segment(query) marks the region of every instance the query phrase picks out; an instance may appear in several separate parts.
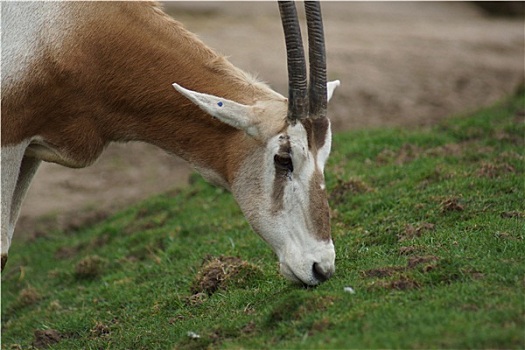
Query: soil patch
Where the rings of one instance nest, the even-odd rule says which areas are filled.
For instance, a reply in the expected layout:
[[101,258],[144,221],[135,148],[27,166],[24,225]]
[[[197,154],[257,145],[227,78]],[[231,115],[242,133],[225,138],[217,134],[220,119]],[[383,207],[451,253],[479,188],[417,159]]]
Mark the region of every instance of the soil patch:
[[399,254],[402,255],[410,255],[418,252],[420,248],[415,246],[404,246],[399,248]]
[[418,266],[418,265],[431,263],[439,261],[439,257],[431,255],[427,256],[417,256],[411,257],[408,259],[407,266],[409,269],[412,269]]
[[94,255],[90,256],[84,258],[77,263],[75,267],[75,276],[80,279],[93,279],[101,275],[106,265],[106,261],[98,256]]
[[374,277],[377,278],[381,278],[393,276],[396,273],[407,270],[406,269],[406,268],[402,266],[395,266],[391,267],[383,267],[371,269],[362,272],[363,276],[370,278]]
[[373,188],[361,180],[357,179],[352,179],[345,181],[338,179],[337,183],[334,187],[330,192],[329,197],[330,202],[336,205],[343,203],[349,200],[349,195],[354,194],[360,194],[373,191]]
[[402,279],[391,281],[386,283],[383,287],[388,288],[386,289],[403,290],[407,290],[417,288],[419,288],[421,284],[414,280],[407,278],[402,278]]
[[[429,273],[437,267],[440,258],[431,254],[426,256],[414,256],[409,258],[406,266],[395,266],[381,267],[367,270],[360,272],[364,277],[380,279],[379,281],[374,281],[370,286],[370,288],[374,288],[398,290],[407,290],[421,287],[422,283],[408,276],[408,272],[417,268],[419,270],[424,273]],[[395,278],[386,281],[382,279],[386,279],[391,277]]]
[[379,164],[387,164],[393,162],[398,165],[405,164],[411,162],[419,157],[423,152],[421,148],[415,145],[409,144],[404,144],[398,151],[394,151],[388,148],[381,151],[376,157],[376,162]]
[[503,212],[499,215],[503,218],[525,218],[525,211],[519,212],[521,211],[510,211],[506,212]]
[[36,303],[42,299],[40,298],[42,298],[40,294],[35,288],[31,287],[28,287],[21,290],[18,297],[18,304],[21,306],[27,306],[32,305]]
[[57,343],[61,341],[62,336],[57,330],[51,329],[44,330],[34,330],[34,337],[33,346],[38,349],[43,349],[47,348],[52,345]]
[[481,168],[477,171],[477,175],[481,177],[485,177],[493,179],[498,178],[507,174],[511,173],[515,173],[515,169],[512,165],[505,163],[498,164],[486,163],[486,162],[481,165]]
[[421,237],[424,233],[432,231],[436,230],[435,229],[435,224],[425,222],[418,225],[407,224],[403,233],[397,235],[398,239],[400,242],[413,239],[417,237]]
[[440,203],[442,213],[453,212],[459,212],[464,211],[465,208],[463,204],[461,204],[460,199],[456,197],[451,197],[444,200]]
[[245,287],[255,278],[262,276],[262,272],[260,268],[237,257],[230,257],[226,256],[212,257],[210,256],[205,259],[192,284],[191,291],[194,295],[198,295],[204,293],[211,295],[220,289],[226,289],[229,287]]

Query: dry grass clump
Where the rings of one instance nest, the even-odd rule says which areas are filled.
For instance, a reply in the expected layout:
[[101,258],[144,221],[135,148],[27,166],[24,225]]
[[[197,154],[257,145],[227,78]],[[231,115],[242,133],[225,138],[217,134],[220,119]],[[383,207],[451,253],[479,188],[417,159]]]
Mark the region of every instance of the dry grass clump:
[[101,275],[106,265],[106,261],[98,256],[94,255],[92,256],[88,256],[79,261],[75,267],[75,276],[80,279],[92,279],[97,277]]
[[42,330],[38,329],[34,331],[34,340],[32,344],[34,348],[40,349],[44,349],[49,347],[61,341],[62,335],[57,331],[53,329],[48,329]]
[[237,257],[220,256],[218,257],[207,257],[204,261],[191,286],[191,291],[193,294],[204,293],[210,295],[220,289],[226,289],[233,286],[238,287],[244,287],[248,285],[250,281],[262,276],[262,272],[260,268]]
[[27,306],[32,305],[38,302],[41,298],[41,296],[39,292],[34,288],[30,286],[21,290],[18,296],[18,304],[21,306]]

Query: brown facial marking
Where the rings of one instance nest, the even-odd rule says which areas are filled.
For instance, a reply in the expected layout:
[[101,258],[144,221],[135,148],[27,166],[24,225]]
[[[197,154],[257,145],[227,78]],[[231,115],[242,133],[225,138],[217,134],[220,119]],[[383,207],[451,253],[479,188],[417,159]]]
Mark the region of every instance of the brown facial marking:
[[310,150],[316,150],[322,148],[325,143],[326,136],[329,125],[328,118],[321,118],[313,120],[309,118],[301,120],[301,121],[306,131],[308,139],[308,146]]
[[272,194],[272,206],[271,208],[272,214],[276,214],[284,208],[284,191],[287,181],[287,177],[281,176],[277,174],[274,182]]
[[[291,162],[291,145],[288,135],[282,135],[279,140],[281,144],[277,153],[274,158],[275,176],[272,194],[272,213],[276,214],[284,208],[284,190],[293,170],[293,165]],[[286,164],[286,159],[288,159],[290,163]]]
[[[314,234],[321,240],[330,240],[331,234],[329,207],[326,191],[321,188],[321,184],[325,184],[322,172],[318,169],[316,169],[310,181],[309,191],[310,197],[310,211]],[[329,121],[326,117],[313,120],[309,118],[301,120],[306,132],[308,140],[308,149],[317,157],[317,150],[323,147],[326,141],[326,136],[329,125]]]
[[330,231],[331,233],[330,221],[329,206],[325,189],[324,191],[321,186],[324,182],[322,173],[318,170],[316,170],[313,175],[310,181],[310,187],[309,191],[310,195],[310,210],[314,233],[318,239],[327,241],[331,238]]

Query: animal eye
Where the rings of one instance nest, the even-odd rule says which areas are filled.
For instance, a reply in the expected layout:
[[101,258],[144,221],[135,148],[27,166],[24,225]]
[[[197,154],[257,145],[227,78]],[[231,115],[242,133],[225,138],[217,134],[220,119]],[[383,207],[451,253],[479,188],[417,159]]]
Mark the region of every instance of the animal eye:
[[291,157],[289,154],[284,155],[278,154],[277,153],[274,157],[274,161],[277,167],[281,169],[286,170],[290,172],[293,172],[293,165]]

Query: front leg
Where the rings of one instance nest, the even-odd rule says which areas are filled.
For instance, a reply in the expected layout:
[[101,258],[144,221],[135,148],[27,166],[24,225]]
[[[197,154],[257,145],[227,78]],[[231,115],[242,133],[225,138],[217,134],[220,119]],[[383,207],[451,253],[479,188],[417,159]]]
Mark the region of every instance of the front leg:
[[23,157],[29,142],[24,142],[14,146],[3,146],[1,152],[1,181],[2,185],[1,198],[1,268],[3,269],[7,260],[7,256],[16,223],[20,210],[22,202],[33,177],[41,162],[38,158]]

